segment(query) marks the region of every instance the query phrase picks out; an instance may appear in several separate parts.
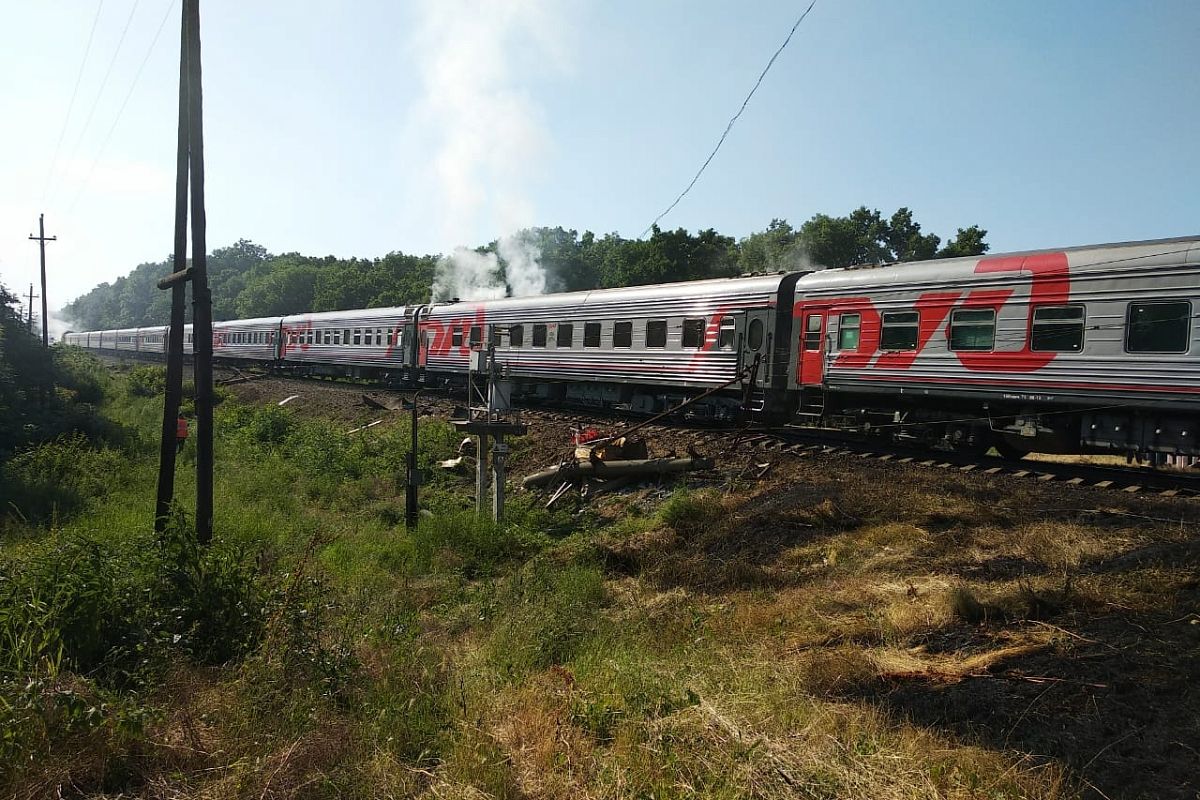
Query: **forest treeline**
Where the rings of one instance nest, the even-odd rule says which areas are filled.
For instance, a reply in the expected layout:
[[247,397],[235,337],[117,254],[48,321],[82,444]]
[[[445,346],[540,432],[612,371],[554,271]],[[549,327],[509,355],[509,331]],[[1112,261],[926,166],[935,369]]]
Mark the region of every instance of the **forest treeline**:
[[[614,233],[598,236],[592,232],[543,227],[525,229],[518,234],[539,250],[549,291],[559,292],[731,276],[746,273],[975,255],[987,252],[986,231],[974,225],[961,229],[949,240],[924,232],[908,208],[901,208],[889,217],[863,206],[844,216],[816,215],[797,228],[778,218],[765,229],[739,240],[710,229],[691,233],[684,229],[662,230],[655,226],[648,238],[628,239]],[[207,260],[215,320],[221,320],[428,302],[441,256],[393,252],[379,258],[312,257],[293,252],[273,256],[263,247],[245,239],[213,251]],[[98,286],[66,306],[62,314],[77,331],[164,324],[169,320],[169,293],[157,289],[156,281],[173,270],[170,257],[160,262],[141,264],[127,276]],[[496,251],[497,242],[478,248],[479,252]],[[504,280],[502,258],[497,279]]]

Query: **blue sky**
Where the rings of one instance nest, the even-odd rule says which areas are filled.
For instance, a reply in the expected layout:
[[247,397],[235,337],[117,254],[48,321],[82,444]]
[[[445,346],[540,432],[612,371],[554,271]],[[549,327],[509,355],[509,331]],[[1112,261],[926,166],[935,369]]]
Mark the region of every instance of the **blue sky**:
[[[249,237],[275,252],[375,256],[394,250],[422,253],[487,242],[522,224],[552,225],[637,236],[687,183],[806,2],[735,3],[710,0],[366,1],[318,4],[279,0],[202,0],[210,247]],[[843,214],[862,203],[886,212],[907,204],[925,228],[947,237],[959,226],[982,225],[996,251],[1183,235],[1200,233],[1200,58],[1200,2],[974,2],[819,0],[704,176],[662,225],[745,236],[780,216],[798,224],[815,213]],[[0,43],[0,281],[21,292],[37,274],[37,247],[26,239],[44,209],[48,227],[52,307],[171,250],[179,6],[160,0],[135,0],[105,0],[57,161],[54,153],[97,5],[93,0],[8,1]],[[132,20],[103,93],[98,90],[127,19]],[[116,115],[147,52],[147,63],[119,120]],[[154,49],[149,46],[165,13],[170,17]]]

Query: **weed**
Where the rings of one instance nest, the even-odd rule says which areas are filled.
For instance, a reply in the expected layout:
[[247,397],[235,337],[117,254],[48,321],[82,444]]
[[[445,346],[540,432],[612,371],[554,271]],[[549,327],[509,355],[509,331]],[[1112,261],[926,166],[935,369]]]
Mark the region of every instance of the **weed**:
[[166,372],[165,367],[147,365],[133,367],[126,376],[125,384],[126,390],[130,395],[138,397],[153,397],[162,396],[165,390],[166,382]]
[[713,491],[692,491],[685,489],[675,491],[662,506],[659,513],[663,522],[682,536],[691,537],[719,524],[726,514],[720,495]]
[[518,679],[531,672],[570,660],[586,640],[599,631],[599,611],[606,597],[602,573],[596,567],[584,564],[557,566],[541,557],[530,562],[520,569],[505,583],[492,614],[493,628],[489,644],[491,658],[499,674],[508,679]]
[[104,496],[111,488],[114,480],[118,480],[124,465],[123,459],[117,451],[106,448],[94,449],[82,434],[76,433],[61,437],[18,454],[0,468],[0,503],[22,518],[37,521],[46,520],[73,513],[90,500]]

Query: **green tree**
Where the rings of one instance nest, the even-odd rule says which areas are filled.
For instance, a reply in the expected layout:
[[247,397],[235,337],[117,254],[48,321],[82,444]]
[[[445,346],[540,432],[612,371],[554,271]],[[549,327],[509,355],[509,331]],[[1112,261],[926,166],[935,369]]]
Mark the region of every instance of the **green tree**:
[[752,234],[741,240],[738,247],[738,270],[742,273],[761,273],[802,269],[807,260],[798,233],[785,219],[773,219],[766,230]]
[[934,234],[921,234],[921,225],[913,220],[911,211],[906,207],[902,207],[892,215],[883,234],[883,241],[891,253],[891,261],[902,261],[927,260],[935,257],[940,243],[940,237]]
[[799,239],[812,262],[822,267],[843,267],[862,264],[874,264],[980,254],[989,249],[984,240],[987,231],[975,226],[959,230],[956,238],[939,251],[940,236],[924,233],[908,208],[902,207],[886,220],[878,210],[870,210],[863,206],[844,217],[833,217],[819,213],[802,225],[799,232]]
[[983,240],[988,232],[975,224],[965,229],[959,228],[954,239],[947,242],[945,246],[936,254],[938,258],[965,257],[982,255],[990,249],[990,245]]

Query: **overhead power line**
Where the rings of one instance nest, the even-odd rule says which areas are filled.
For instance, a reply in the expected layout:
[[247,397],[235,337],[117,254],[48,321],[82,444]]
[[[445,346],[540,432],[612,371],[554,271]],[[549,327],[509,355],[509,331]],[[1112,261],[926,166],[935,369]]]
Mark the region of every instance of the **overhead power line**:
[[140,0],[135,0],[123,28],[115,50],[109,62],[99,88],[91,106],[72,153],[70,161],[74,161],[78,154],[83,141],[112,72],[113,68],[122,49],[124,42]]
[[62,145],[77,96],[78,91],[90,51],[98,21],[104,4],[104,0],[99,1],[91,27],[80,64],[74,86],[52,160],[51,166],[47,176],[42,195],[43,206],[56,168]]
[[131,98],[138,82],[153,52],[167,21],[178,0],[172,0],[169,4],[150,44],[132,80],[121,105],[84,179],[81,183],[74,199],[69,209],[68,214],[73,211],[83,193],[104,153]]
[[815,6],[817,0],[813,0],[795,22],[784,41],[773,54],[738,110],[729,121],[715,146],[688,185],[670,205],[654,219],[652,223],[642,232],[642,236],[651,231],[655,225],[674,209],[696,184],[725,141],[734,125],[741,116],[778,57],[788,45],[797,29]]

